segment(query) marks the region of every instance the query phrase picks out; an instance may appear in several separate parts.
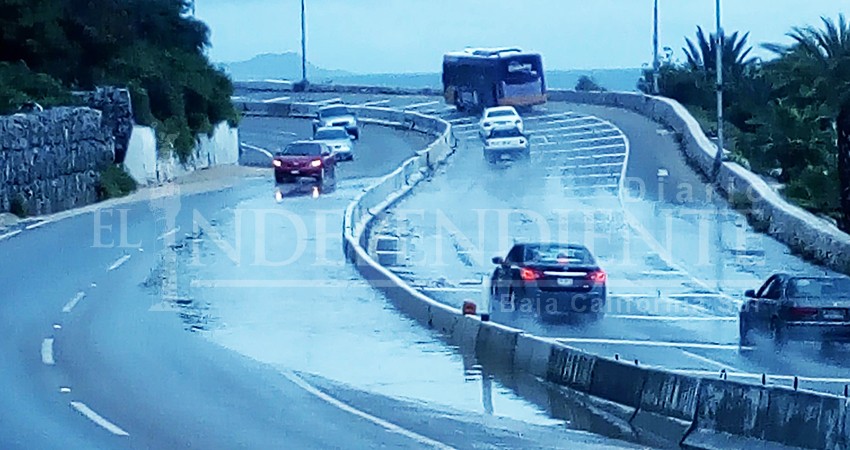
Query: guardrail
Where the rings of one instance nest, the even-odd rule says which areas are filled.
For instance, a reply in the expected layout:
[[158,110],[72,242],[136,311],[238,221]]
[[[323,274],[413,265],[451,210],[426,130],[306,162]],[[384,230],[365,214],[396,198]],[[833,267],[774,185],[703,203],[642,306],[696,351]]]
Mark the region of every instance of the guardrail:
[[[850,447],[850,409],[845,398],[778,387],[770,387],[673,373],[595,355],[497,323],[485,322],[439,302],[414,289],[392,272],[375,261],[367,252],[372,222],[435,171],[455,150],[450,123],[420,114],[366,107],[359,109],[360,118],[407,129],[406,124],[438,136],[433,143],[359,195],[346,208],[342,230],[345,255],[371,285],[385,294],[399,310],[442,335],[451,343],[475,354],[481,363],[511,372],[526,372],[547,381],[588,395],[591,400],[608,405],[618,418],[640,434],[691,448],[719,449],[734,448],[765,448],[765,443],[778,444],[783,448],[842,449]],[[252,114],[272,115],[286,109],[278,105],[251,102]]]

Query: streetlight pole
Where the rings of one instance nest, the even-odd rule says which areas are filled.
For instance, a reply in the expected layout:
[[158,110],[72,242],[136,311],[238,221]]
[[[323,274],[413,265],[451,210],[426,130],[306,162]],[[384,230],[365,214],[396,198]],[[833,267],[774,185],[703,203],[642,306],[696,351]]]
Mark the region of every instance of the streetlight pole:
[[305,0],[301,0],[301,42],[302,64],[302,83],[306,84],[307,77],[306,74],[306,27],[305,4]]
[[659,55],[659,34],[658,5],[658,0],[654,0],[654,21],[653,44],[653,94],[658,95],[659,93],[659,70],[660,66]]
[[[713,179],[718,196],[720,189],[720,182],[719,175],[724,155],[724,149],[723,90],[723,54],[724,36],[721,21],[721,0],[716,0],[716,59],[717,83],[716,87],[717,93],[717,150],[713,165]],[[721,290],[721,281],[723,273],[723,260],[724,248],[722,230],[723,225],[722,220],[722,213],[720,209],[720,200],[715,198],[716,206],[717,247],[716,280],[716,288],[719,293]]]
[[717,182],[721,165],[723,160],[724,136],[723,103],[723,63],[722,58],[723,54],[724,36],[721,21],[721,0],[716,0],[716,58],[717,82],[716,86],[717,98],[717,151],[713,166],[713,177],[715,182]]

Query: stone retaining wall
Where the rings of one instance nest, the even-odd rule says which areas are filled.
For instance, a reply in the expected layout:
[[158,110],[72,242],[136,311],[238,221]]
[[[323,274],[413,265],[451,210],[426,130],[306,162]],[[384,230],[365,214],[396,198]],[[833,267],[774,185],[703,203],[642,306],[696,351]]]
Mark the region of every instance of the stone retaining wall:
[[113,162],[115,143],[109,129],[103,125],[103,117],[100,111],[85,107],[74,108],[62,107],[39,112],[0,117],[0,212],[12,212],[29,215],[41,215],[86,205],[97,201],[97,186],[99,179],[99,172]]

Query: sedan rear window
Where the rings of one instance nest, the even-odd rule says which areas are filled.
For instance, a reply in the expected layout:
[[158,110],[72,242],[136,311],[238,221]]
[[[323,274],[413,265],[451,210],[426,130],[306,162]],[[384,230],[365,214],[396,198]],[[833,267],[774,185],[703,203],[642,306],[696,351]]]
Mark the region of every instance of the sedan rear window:
[[790,281],[787,291],[788,296],[794,298],[803,298],[828,300],[832,298],[850,298],[850,279],[842,278],[825,278],[795,278]]
[[488,137],[492,138],[508,138],[521,137],[524,135],[516,128],[505,128],[501,129],[493,129]]
[[536,246],[526,246],[525,262],[545,264],[561,264],[584,265],[590,265],[594,264],[594,259],[588,250],[581,247],[558,245],[540,245]]
[[344,106],[338,106],[340,107],[335,107],[324,109],[319,111],[319,117],[336,117],[349,115],[351,114],[348,108]]
[[487,115],[488,118],[494,117],[498,117],[513,116],[515,115],[512,111],[508,110],[499,110],[495,111],[490,111]]
[[349,135],[344,129],[326,129],[324,130],[318,130],[315,136],[315,139],[320,140],[327,140],[348,139]]

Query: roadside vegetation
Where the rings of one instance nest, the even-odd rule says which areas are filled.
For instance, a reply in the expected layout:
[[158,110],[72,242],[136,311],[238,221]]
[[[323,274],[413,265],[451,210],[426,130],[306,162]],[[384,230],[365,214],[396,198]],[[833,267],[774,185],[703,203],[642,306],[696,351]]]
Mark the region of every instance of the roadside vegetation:
[[34,101],[46,107],[72,104],[71,91],[92,89],[104,85],[128,87],[131,93],[135,119],[138,124],[155,127],[160,140],[173,141],[175,154],[185,162],[190,156],[198,135],[212,132],[214,125],[225,120],[235,126],[238,115],[230,100],[233,89],[230,79],[219,69],[211,65],[205,53],[210,44],[208,26],[189,15],[189,2],[185,0],[125,0],[117,2],[94,2],[79,0],[0,0],[0,27],[3,31],[0,35],[0,114],[13,113],[24,103]]
[[[772,44],[763,45],[776,56],[765,61],[752,57],[747,34],[727,34],[722,43],[725,127],[727,138],[726,148],[732,152],[734,160],[760,175],[771,177],[781,183],[783,196],[816,214],[834,219],[842,230],[850,232],[850,26],[843,15],[836,20],[824,18],[819,26],[794,27],[788,34],[793,43],[787,46]],[[675,99],[687,107],[700,123],[709,137],[716,137],[716,97],[715,90],[717,37],[698,28],[695,38],[685,40],[686,61],[664,60],[660,72],[659,87],[661,95]],[[638,86],[643,92],[651,92],[652,71],[647,69]]]

